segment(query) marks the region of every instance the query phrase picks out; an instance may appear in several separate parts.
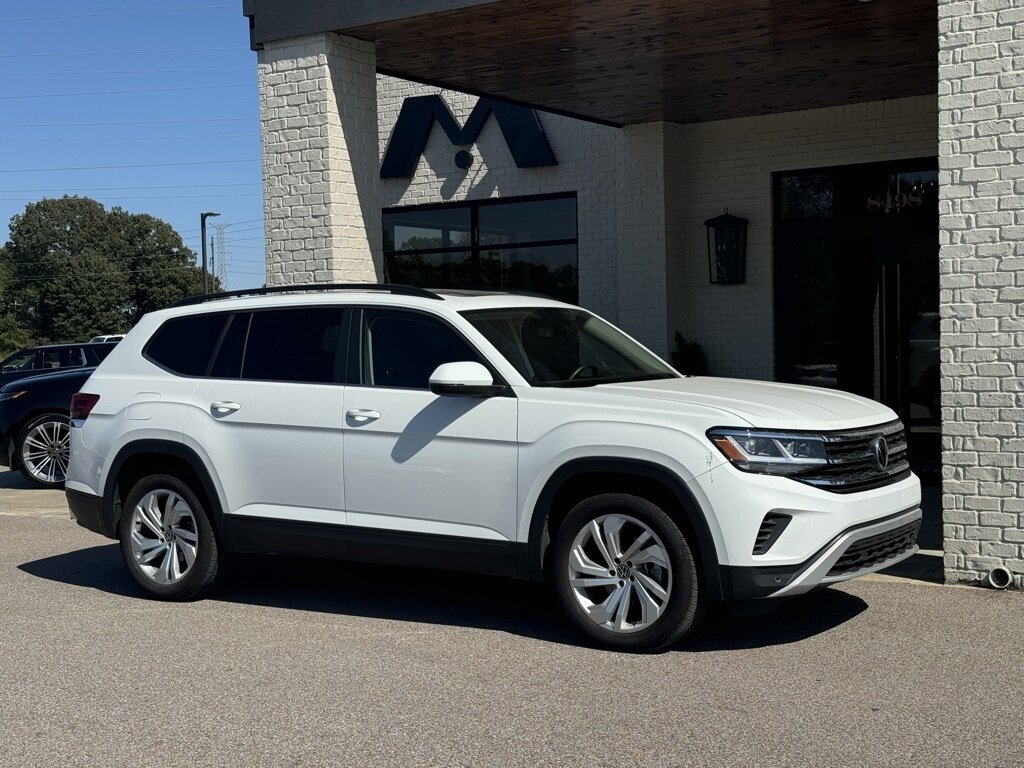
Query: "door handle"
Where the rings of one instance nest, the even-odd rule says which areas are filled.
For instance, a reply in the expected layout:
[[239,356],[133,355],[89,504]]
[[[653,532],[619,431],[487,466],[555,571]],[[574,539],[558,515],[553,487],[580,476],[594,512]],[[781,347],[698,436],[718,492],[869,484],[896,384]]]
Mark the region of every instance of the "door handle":
[[378,411],[365,409],[352,409],[347,411],[346,415],[351,420],[361,424],[367,423],[379,419],[381,415]]
[[240,406],[239,403],[226,401],[216,401],[210,404],[210,411],[213,416],[218,417],[229,415],[239,410]]

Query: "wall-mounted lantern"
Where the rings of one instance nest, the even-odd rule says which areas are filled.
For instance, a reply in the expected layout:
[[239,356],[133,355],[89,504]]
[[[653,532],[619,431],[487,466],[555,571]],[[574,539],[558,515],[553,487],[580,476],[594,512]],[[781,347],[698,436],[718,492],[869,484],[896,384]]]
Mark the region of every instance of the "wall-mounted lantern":
[[711,284],[741,284],[745,282],[746,248],[748,220],[732,215],[725,208],[725,214],[706,220],[710,280]]

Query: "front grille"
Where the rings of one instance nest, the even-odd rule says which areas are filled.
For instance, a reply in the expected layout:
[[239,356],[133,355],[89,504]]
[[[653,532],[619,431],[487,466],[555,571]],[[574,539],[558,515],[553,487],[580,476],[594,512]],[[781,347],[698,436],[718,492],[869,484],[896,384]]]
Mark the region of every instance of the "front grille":
[[[838,493],[848,493],[871,489],[901,480],[910,474],[910,466],[907,457],[907,444],[904,426],[899,420],[880,426],[824,434],[828,464],[811,468],[804,473],[793,475],[795,479],[822,489]],[[880,469],[876,463],[873,448],[873,441],[880,436],[886,439],[889,449],[888,463],[885,469]]]
[[915,545],[921,523],[920,518],[893,530],[860,540],[850,546],[828,572],[828,576],[840,576],[873,567],[909,550]]

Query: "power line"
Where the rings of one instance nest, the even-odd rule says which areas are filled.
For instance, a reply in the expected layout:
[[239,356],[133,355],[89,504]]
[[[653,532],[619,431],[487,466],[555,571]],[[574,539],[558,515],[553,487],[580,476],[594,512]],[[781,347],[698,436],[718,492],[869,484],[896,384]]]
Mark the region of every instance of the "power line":
[[34,71],[12,72],[0,72],[0,77],[9,76],[17,77],[32,76],[38,76],[95,75],[99,74],[106,75],[123,75],[169,73],[197,73],[239,71],[252,72],[252,67],[212,67],[208,68],[175,68],[153,69],[134,69],[128,70],[122,69],[100,70]]
[[[225,228],[235,226],[242,224],[247,224],[251,223],[262,222],[262,217],[257,219],[237,221],[239,222],[233,222],[223,225]],[[199,233],[201,228],[197,227],[192,228],[179,231],[179,235],[183,235],[186,233]],[[189,237],[195,237],[193,235]]]
[[235,7],[237,6],[229,4],[181,7],[135,10],[113,11],[90,13],[32,17],[0,18],[0,23],[28,22],[33,21],[54,21],[66,19],[74,19],[131,15],[209,10]]
[[255,120],[259,117],[225,117],[221,118],[203,118],[129,121],[80,122],[40,123],[0,124],[0,129],[7,128],[30,128],[75,126],[73,127],[94,126],[135,125],[173,124],[211,122],[246,121]]
[[[226,242],[228,246],[236,242],[242,242],[242,240],[232,240],[232,235],[263,230],[263,226],[258,226],[254,227],[249,227],[238,230],[232,230],[229,232],[225,231]],[[198,234],[193,234],[184,240],[193,241],[197,241],[199,236]],[[226,225],[218,225],[225,229],[233,225],[230,224]],[[246,238],[249,239],[264,239],[261,237],[255,238]]]
[[[185,233],[193,230],[186,230],[178,231],[172,225],[168,224],[172,231],[176,233],[181,240],[183,245],[191,251],[195,250],[187,245],[187,241],[196,239],[197,235],[193,235],[187,238],[182,236]],[[38,264],[39,259],[25,259],[12,261],[6,259],[2,264],[9,265]],[[253,220],[245,220],[238,222],[233,222],[222,226],[226,228],[241,224],[253,223],[261,220],[255,219]],[[119,256],[110,258],[118,258],[122,260],[126,260],[133,257],[131,254],[122,254]],[[248,229],[240,231],[252,231]],[[21,278],[24,279],[32,279],[30,278]]]
[[[257,192],[221,192],[223,193],[171,195],[121,195],[117,194],[105,196],[119,200],[168,199],[202,199],[228,197],[260,196],[263,193]],[[0,201],[18,202],[25,201],[33,201],[37,199],[36,195],[27,197],[0,197]]]
[[[99,187],[76,187],[77,190],[84,191],[144,190],[149,189],[190,189],[216,187],[238,187],[259,186],[260,182],[227,183],[194,184],[180,185],[154,185]],[[9,194],[19,192],[63,192],[65,187],[51,187],[49,188],[21,188],[14,190],[0,190],[0,194]]]
[[63,171],[120,169],[137,168],[166,167],[224,164],[231,164],[259,162],[258,158],[250,159],[219,160],[199,161],[188,161],[169,163],[139,164],[92,166],[58,167],[52,168],[0,169],[0,173],[17,173]]
[[161,88],[76,92],[37,94],[3,95],[0,99],[9,100],[43,98],[62,98],[76,96],[118,95],[142,93],[149,93],[219,89],[246,87],[253,87],[256,83],[235,83],[231,84],[180,86]]
[[245,134],[196,135],[188,136],[184,135],[178,136],[114,136],[92,137],[0,137],[0,142],[37,142],[82,141],[143,141],[176,140],[204,140],[228,138],[259,138],[259,134],[247,133]]
[[5,54],[0,54],[0,58],[52,57],[59,56],[121,55],[145,55],[175,53],[173,54],[224,51],[238,52],[242,49],[237,46],[225,47],[161,49],[113,51],[66,51]]
[[95,277],[115,277],[120,275],[144,272],[160,272],[190,269],[198,269],[195,264],[170,267],[146,268],[130,270],[119,270],[102,272],[96,271],[65,272],[58,275],[46,275],[48,274],[14,278],[8,282],[22,282],[48,280],[68,278]]

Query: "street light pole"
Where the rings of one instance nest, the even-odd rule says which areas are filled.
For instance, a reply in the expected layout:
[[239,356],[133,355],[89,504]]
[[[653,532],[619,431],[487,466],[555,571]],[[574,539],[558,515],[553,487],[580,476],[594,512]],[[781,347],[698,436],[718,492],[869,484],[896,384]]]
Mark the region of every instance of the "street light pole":
[[203,285],[203,293],[208,294],[208,280],[207,257],[206,232],[206,218],[218,216],[221,214],[215,212],[201,212],[201,239],[202,261]]

